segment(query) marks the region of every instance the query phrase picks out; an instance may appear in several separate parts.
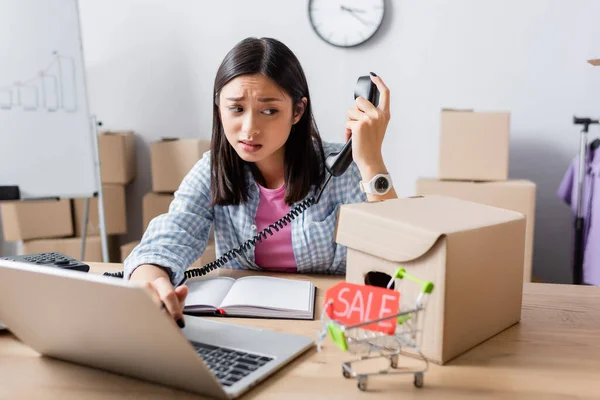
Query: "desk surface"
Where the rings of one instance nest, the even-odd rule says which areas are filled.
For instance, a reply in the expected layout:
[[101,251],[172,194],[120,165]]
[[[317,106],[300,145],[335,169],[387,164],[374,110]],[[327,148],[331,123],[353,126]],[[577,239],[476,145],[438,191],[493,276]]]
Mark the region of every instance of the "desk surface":
[[[370,398],[406,398],[457,399],[491,397],[498,398],[522,399],[596,398],[600,395],[600,288],[596,287],[530,283],[525,285],[521,323],[506,330],[443,366],[431,364],[425,376],[425,388],[417,389],[413,386],[412,377],[403,375],[377,376],[369,380],[369,394],[357,390],[356,381],[342,378],[341,363],[352,358],[351,354],[342,352],[327,339],[321,352],[310,350],[245,395],[243,399],[322,398],[326,395],[328,399]],[[133,398],[156,399],[197,399],[202,397],[129,378],[40,356],[15,338],[11,332],[0,332],[0,399],[118,399]],[[306,334],[315,337],[320,327],[319,321],[294,321],[243,319],[229,319],[228,322]],[[342,277],[294,275],[300,279],[311,279],[318,287],[317,303],[320,311],[325,290],[339,281]],[[120,269],[118,264],[92,264],[92,271],[100,273]],[[241,276],[246,272],[223,270],[212,272],[223,275]]]

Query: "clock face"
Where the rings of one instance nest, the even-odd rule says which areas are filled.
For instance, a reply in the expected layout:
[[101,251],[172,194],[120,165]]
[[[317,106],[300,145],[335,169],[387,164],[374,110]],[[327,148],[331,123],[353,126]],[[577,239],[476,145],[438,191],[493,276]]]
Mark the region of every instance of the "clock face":
[[328,43],[335,46],[344,47],[350,47],[358,45],[366,41],[374,35],[379,28],[383,20],[384,12],[384,0],[309,0],[309,17],[312,27],[319,36]]

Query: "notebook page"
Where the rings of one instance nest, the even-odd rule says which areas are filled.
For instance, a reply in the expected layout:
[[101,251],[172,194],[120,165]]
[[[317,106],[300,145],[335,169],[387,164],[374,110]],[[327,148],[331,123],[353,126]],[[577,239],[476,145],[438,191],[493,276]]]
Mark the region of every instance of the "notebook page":
[[221,304],[221,307],[238,306],[246,306],[275,309],[309,311],[314,295],[314,287],[310,281],[288,279],[263,276],[249,276],[237,280]]
[[207,305],[215,308],[220,307],[221,302],[228,292],[236,280],[229,277],[215,277],[213,278],[203,278],[190,281],[185,284],[189,287],[189,291],[185,301],[185,307],[201,306],[205,306]]

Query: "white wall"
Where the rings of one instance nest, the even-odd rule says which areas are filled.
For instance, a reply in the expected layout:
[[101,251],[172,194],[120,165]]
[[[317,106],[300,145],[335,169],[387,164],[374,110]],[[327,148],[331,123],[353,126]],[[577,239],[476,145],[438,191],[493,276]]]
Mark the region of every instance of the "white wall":
[[141,196],[150,189],[148,143],[162,136],[210,138],[212,85],[217,67],[228,50],[246,36],[270,36],[282,40],[297,54],[307,74],[318,125],[324,139],[342,141],[347,108],[351,106],[355,78],[372,70],[380,75],[392,90],[392,118],[384,144],[384,156],[400,195],[413,195],[415,179],[420,176],[436,176],[440,107],[456,107],[512,111],[511,178],[529,178],[538,184],[534,272],[546,281],[569,282],[570,218],[567,208],[556,199],[555,191],[566,168],[578,149],[578,129],[571,124],[573,114],[597,116],[600,112],[600,67],[593,69],[585,60],[600,56],[600,1],[519,0],[488,1],[474,0],[388,1],[385,24],[372,41],[358,48],[342,50],[323,43],[311,29],[307,14],[307,1],[254,0],[250,1],[146,0],[80,0],[80,6],[91,107],[108,129],[134,129],[138,135],[138,178],[128,191],[130,240],[141,236]]

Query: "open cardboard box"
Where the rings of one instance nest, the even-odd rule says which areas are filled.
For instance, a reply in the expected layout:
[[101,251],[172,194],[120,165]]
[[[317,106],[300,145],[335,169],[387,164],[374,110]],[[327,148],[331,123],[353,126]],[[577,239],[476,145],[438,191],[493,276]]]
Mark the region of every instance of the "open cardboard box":
[[[405,268],[406,272],[420,279],[433,282],[435,287],[429,298],[424,316],[421,349],[425,357],[433,362],[443,364],[519,321],[521,313],[526,224],[524,216],[517,212],[454,198],[441,196],[424,196],[384,201],[343,205],[340,209],[336,234],[336,242],[347,247],[346,281],[364,285],[366,274],[371,271],[383,272],[392,276],[398,268]],[[402,309],[413,307],[421,287],[410,280],[395,280],[395,289],[400,290],[400,301]]]

